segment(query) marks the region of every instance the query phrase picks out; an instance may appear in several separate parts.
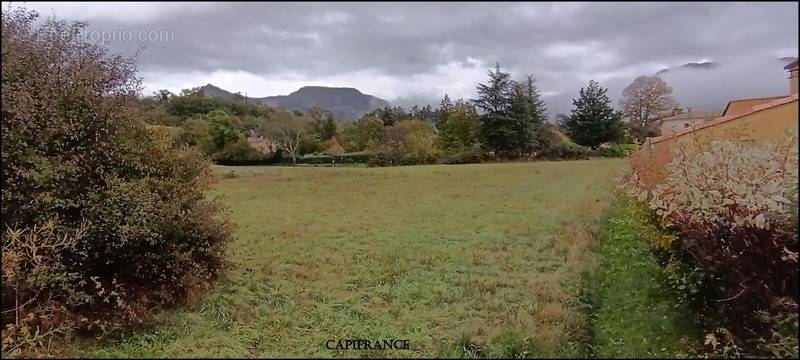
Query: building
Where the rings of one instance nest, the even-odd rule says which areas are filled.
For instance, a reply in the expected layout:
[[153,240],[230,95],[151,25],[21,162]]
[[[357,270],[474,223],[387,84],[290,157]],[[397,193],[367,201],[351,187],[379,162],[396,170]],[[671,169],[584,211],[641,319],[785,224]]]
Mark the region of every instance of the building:
[[787,65],[784,69],[788,70],[790,73],[789,80],[790,78],[790,94],[798,94],[798,60],[796,59],[791,63]]
[[263,154],[268,154],[273,153],[277,151],[277,146],[274,142],[269,139],[266,139],[261,136],[256,135],[254,131],[250,131],[246,139],[249,145],[257,150]]
[[[798,135],[798,63],[796,59],[784,68],[789,71],[790,86],[788,95],[760,98],[732,100],[728,104],[722,116],[699,124],[695,124],[671,134],[647,139],[638,153],[631,158],[631,165],[637,172],[645,185],[652,186],[666,176],[666,165],[671,162],[672,148],[679,140],[692,141],[703,144],[715,139],[728,139],[760,143],[777,143],[787,140],[787,132]],[[796,140],[793,146],[798,146]]]
[[667,117],[660,120],[659,125],[661,131],[661,135],[664,136],[670,135],[682,130],[710,121],[719,116],[719,113],[712,113],[700,111],[693,111],[690,107],[687,112],[681,113],[677,113],[673,112],[672,116]]

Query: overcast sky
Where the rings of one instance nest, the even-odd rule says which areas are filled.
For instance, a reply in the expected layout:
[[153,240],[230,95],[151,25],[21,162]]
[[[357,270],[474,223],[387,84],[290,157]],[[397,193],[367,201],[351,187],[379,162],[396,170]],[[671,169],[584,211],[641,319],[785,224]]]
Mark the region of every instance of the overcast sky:
[[[474,98],[476,83],[486,80],[486,70],[497,62],[515,76],[533,73],[552,113],[567,113],[579,88],[593,78],[607,88],[616,105],[623,88],[636,77],[690,62],[712,61],[720,65],[712,70],[669,71],[662,76],[675,90],[674,96],[682,105],[710,111],[721,110],[729,99],[788,94],[788,82],[782,58],[798,56],[798,3],[340,3],[35,3],[13,2],[49,16],[88,22],[90,30],[114,32],[129,31],[133,39],[113,39],[107,43],[112,50],[129,56],[138,47],[146,47],[137,60],[146,94],[162,87],[173,91],[211,83],[233,92],[240,91],[252,97],[287,94],[304,85],[352,87],[400,105],[435,103],[446,93],[455,98]],[[155,41],[137,39],[142,30],[149,34]],[[162,31],[170,34],[157,38]]]

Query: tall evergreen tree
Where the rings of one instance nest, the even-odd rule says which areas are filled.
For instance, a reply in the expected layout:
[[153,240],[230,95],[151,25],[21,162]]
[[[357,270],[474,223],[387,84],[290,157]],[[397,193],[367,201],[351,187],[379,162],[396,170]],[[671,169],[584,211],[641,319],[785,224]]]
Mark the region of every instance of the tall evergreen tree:
[[480,136],[482,146],[487,150],[492,151],[497,155],[507,155],[513,152],[516,146],[514,141],[515,121],[511,118],[509,111],[513,94],[513,81],[510,74],[502,71],[498,63],[493,71],[488,70],[489,80],[487,84],[477,84],[478,98],[473,100],[475,104],[482,112],[480,119]]
[[565,119],[563,127],[568,136],[578,144],[596,148],[601,144],[605,142],[617,141],[623,138],[624,132],[623,114],[611,107],[611,100],[607,94],[607,89],[601,87],[598,82],[591,80],[588,87],[580,89],[579,97],[572,100],[575,108],[571,111],[571,115]]
[[453,106],[452,102],[449,96],[446,93],[441,101],[439,107],[436,111],[436,129],[440,129],[444,126],[447,121],[449,111],[450,111]]
[[543,129],[547,115],[545,102],[541,99],[541,95],[535,84],[535,80],[532,75],[528,75],[525,81],[514,83],[514,94],[511,101],[510,116],[515,122],[514,131],[515,129],[514,139],[516,150],[519,155],[524,155],[536,149],[539,142],[540,133]]

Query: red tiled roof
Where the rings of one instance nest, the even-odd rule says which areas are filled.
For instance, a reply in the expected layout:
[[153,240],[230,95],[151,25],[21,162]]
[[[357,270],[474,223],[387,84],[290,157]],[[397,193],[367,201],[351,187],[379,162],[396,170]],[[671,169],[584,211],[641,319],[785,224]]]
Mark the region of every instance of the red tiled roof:
[[789,70],[798,68],[798,59],[795,59],[795,60],[784,67],[784,69]]
[[694,127],[682,130],[670,135],[652,138],[650,140],[651,143],[657,143],[666,140],[688,133],[708,127],[723,123],[760,111],[768,109],[795,101],[798,101],[798,94],[793,94],[793,95],[781,97],[768,103],[755,106],[744,112],[721,117],[707,122]]

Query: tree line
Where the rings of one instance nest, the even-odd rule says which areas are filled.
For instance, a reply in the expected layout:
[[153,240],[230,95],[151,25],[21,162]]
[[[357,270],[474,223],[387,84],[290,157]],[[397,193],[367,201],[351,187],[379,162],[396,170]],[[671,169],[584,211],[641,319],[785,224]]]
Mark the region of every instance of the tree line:
[[[287,111],[245,102],[241,99],[224,99],[205,96],[196,89],[184,89],[179,96],[162,89],[141,100],[151,123],[180,127],[177,143],[197,147],[214,161],[221,163],[270,163],[282,157],[295,162],[298,157],[311,154],[341,155],[348,153],[368,153],[375,156],[375,165],[475,162],[487,159],[544,158],[579,158],[603,145],[639,143],[647,137],[659,135],[658,122],[670,110],[681,112],[670,95],[672,91],[661,78],[644,76],[635,79],[623,92],[622,111],[614,109],[607,90],[594,80],[580,90],[569,115],[558,114],[556,124],[549,123],[547,109],[533,74],[516,80],[498,64],[487,72],[488,81],[476,85],[477,98],[453,100],[446,94],[437,106],[414,106],[407,110],[398,106],[389,106],[367,113],[355,122],[337,120],[331,112],[315,106],[305,111]],[[248,144],[247,137],[266,138],[274,144],[275,152],[271,154],[260,153]]]

